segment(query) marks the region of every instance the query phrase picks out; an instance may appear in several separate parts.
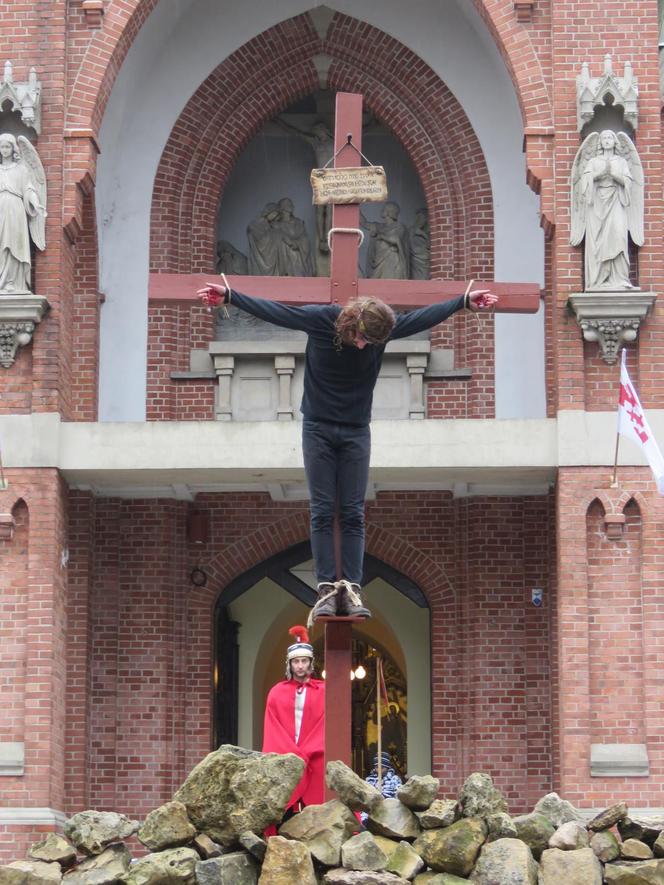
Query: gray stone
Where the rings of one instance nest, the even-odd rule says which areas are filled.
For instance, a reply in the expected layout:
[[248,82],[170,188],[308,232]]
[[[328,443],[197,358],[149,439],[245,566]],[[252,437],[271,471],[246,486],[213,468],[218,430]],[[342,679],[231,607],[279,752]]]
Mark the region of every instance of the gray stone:
[[468,876],[472,870],[487,833],[486,826],[482,820],[475,818],[468,818],[459,821],[444,829],[429,830],[423,831],[412,847],[416,851],[429,867],[438,872],[445,872],[460,876]]
[[396,839],[413,839],[417,837],[421,830],[419,823],[413,812],[396,799],[383,799],[373,806],[366,821],[366,826],[372,833]]
[[80,852],[86,855],[100,854],[108,845],[130,837],[138,831],[140,823],[125,816],[114,812],[98,812],[90,810],[76,814],[67,820],[64,827],[65,836],[71,841]]
[[267,842],[251,831],[246,831],[239,836],[239,844],[252,855],[259,863],[263,862],[267,848]]
[[472,773],[465,781],[459,795],[459,802],[462,817],[474,817],[485,818],[492,814],[507,811],[507,803],[502,794],[494,785],[491,776],[485,773]]
[[451,874],[442,873],[438,873],[429,870],[416,876],[414,881],[414,885],[466,885],[470,880],[458,877]]
[[595,831],[600,831],[609,829],[627,816],[628,809],[625,803],[621,802],[613,805],[599,814],[587,824],[588,829]]
[[279,835],[268,839],[268,845],[259,881],[260,885],[314,885],[318,885],[310,853],[306,846],[299,842],[289,840]]
[[378,846],[385,854],[388,859],[389,859],[398,846],[400,840],[393,839],[377,834],[373,834],[375,842]]
[[188,817],[198,829],[226,848],[236,845],[240,834],[248,830],[260,833],[267,827],[281,820],[289,799],[304,771],[304,761],[293,754],[264,754],[229,745],[222,745],[219,749],[209,754],[192,771],[181,788],[175,793],[175,799],[185,805]]
[[244,852],[234,852],[219,857],[197,862],[195,869],[197,885],[257,885],[259,874],[259,867],[255,860]]
[[563,850],[555,848],[545,850],[542,855],[539,879],[539,885],[594,885],[602,885],[602,868],[600,863],[590,846],[576,850]]
[[68,885],[110,885],[120,881],[125,872],[129,869],[131,858],[130,852],[124,844],[112,844],[100,854],[86,859],[65,876],[64,882]]
[[563,850],[574,850],[587,847],[590,842],[590,837],[588,832],[583,824],[577,821],[570,821],[559,826],[549,840],[549,848],[557,848]]
[[604,869],[604,880],[607,885],[661,885],[664,881],[664,860],[652,860],[634,863],[623,862],[616,864],[607,864]]
[[197,850],[203,860],[221,856],[222,852],[222,848],[205,834],[198,834],[192,842],[192,847]]
[[326,783],[328,787],[336,792],[340,800],[353,811],[361,811],[370,812],[373,806],[382,800],[382,794],[374,787],[362,779],[341,761],[335,760],[327,763],[326,768]]
[[512,819],[517,831],[517,838],[525,842],[530,848],[535,859],[538,861],[542,853],[547,847],[550,839],[556,830],[548,819],[541,814],[533,812],[529,814],[518,816]]
[[653,851],[648,845],[641,841],[636,839],[631,838],[624,841],[620,846],[620,853],[622,858],[626,860],[645,860],[652,859],[653,855]]
[[653,852],[656,857],[664,857],[664,833],[660,833],[659,835],[653,844]]
[[327,867],[338,866],[341,862],[341,847],[359,828],[359,824],[354,814],[337,798],[322,805],[310,805],[284,823],[279,829],[279,835],[304,843],[314,858]]
[[475,867],[469,880],[479,885],[526,885],[537,885],[538,867],[528,846],[518,839],[504,838],[485,844]]
[[494,814],[488,816],[485,820],[488,830],[488,834],[487,841],[491,842],[506,838],[517,838],[517,829],[512,819],[509,814],[503,812]]
[[590,846],[600,861],[604,863],[608,863],[616,859],[620,856],[620,844],[611,831],[602,831],[592,835],[590,842]]
[[341,850],[342,866],[347,869],[363,871],[367,870],[378,871],[383,870],[388,862],[388,857],[378,844],[375,837],[369,832],[365,831],[353,836],[344,843]]
[[635,838],[646,843],[652,847],[660,835],[664,830],[664,819],[655,817],[651,818],[634,818],[626,817],[619,821],[617,825],[622,839]]
[[646,744],[591,744],[590,753],[590,769],[591,777],[643,777],[649,775],[649,760]]
[[37,860],[33,861],[18,861],[11,863],[5,867],[0,867],[0,885],[56,885],[62,881],[62,870],[59,863],[50,863]]
[[449,826],[454,823],[458,816],[458,804],[456,800],[446,799],[437,799],[432,802],[427,810],[415,813],[423,830]]
[[537,813],[541,814],[547,818],[552,824],[556,828],[567,822],[576,821],[582,821],[583,817],[579,812],[569,801],[562,799],[557,793],[553,792],[546,795],[538,801],[533,810]]
[[387,865],[386,870],[400,876],[404,879],[411,880],[425,867],[425,863],[407,841],[401,841],[395,851],[390,858]]
[[178,847],[147,855],[131,865],[130,869],[123,875],[120,881],[128,885],[192,885],[196,882],[195,875],[196,865],[200,860],[198,854],[194,849],[186,847]]
[[68,841],[58,834],[54,833],[49,833],[46,837],[39,842],[35,843],[28,851],[28,856],[30,859],[39,860],[46,862],[57,862],[63,867],[67,867],[76,861],[76,850]]
[[397,792],[396,798],[413,811],[423,811],[429,808],[436,796],[440,785],[440,780],[429,775],[419,776],[416,775],[409,778],[407,782],[400,787]]
[[186,808],[181,802],[173,801],[165,804],[151,812],[138,832],[138,840],[152,851],[157,851],[172,847],[179,847],[190,843],[196,834],[196,829],[188,819]]
[[[328,871],[323,879],[324,885],[410,885],[409,881],[391,873],[384,871],[354,871],[341,868]],[[289,885],[295,885],[295,883],[289,883]]]

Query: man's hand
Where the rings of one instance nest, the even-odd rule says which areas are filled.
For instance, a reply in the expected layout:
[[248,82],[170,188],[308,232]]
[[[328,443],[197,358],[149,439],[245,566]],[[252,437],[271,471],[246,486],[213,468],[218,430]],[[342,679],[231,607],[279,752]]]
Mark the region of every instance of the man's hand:
[[225,286],[221,284],[211,283],[206,283],[205,287],[197,291],[197,296],[205,306],[212,308],[225,303],[227,290]]
[[468,294],[467,305],[469,309],[476,312],[482,310],[488,310],[494,307],[499,300],[497,295],[486,289],[473,290]]

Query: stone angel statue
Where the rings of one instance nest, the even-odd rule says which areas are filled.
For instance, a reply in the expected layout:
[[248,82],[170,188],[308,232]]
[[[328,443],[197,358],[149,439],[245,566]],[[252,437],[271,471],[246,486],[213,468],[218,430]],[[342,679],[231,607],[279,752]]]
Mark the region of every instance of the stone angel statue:
[[578,150],[572,169],[571,196],[571,245],[578,246],[585,239],[585,291],[630,290],[628,240],[630,235],[637,247],[644,243],[644,177],[641,162],[633,142],[625,133],[605,130],[600,133],[594,132],[588,135]]
[[31,259],[30,238],[39,250],[45,249],[46,181],[43,167],[37,152],[30,142],[23,135],[16,139],[12,134],[4,133],[0,135],[0,295],[30,294]]

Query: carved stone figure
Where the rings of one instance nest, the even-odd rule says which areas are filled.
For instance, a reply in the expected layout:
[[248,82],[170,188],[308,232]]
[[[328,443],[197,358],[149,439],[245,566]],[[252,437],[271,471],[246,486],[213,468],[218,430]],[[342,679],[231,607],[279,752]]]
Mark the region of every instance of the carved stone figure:
[[640,246],[644,243],[644,184],[643,169],[634,144],[625,133],[605,130],[600,133],[594,132],[585,139],[578,151],[572,170],[572,222],[571,245],[580,245],[585,236],[585,291],[630,289],[628,241],[630,235],[635,245]]
[[366,277],[377,279],[408,279],[409,261],[409,253],[408,232],[404,225],[399,222],[400,206],[394,202],[386,202],[381,213],[382,222],[369,222],[361,214],[361,225],[369,231],[371,239],[369,245],[367,258]]
[[284,276],[313,276],[314,272],[311,257],[311,248],[304,222],[293,214],[294,206],[290,198],[283,198],[278,202],[279,218],[274,224],[279,236],[278,253],[278,274]]
[[267,203],[259,217],[250,222],[247,229],[247,235],[249,243],[248,270],[250,275],[264,275],[271,276],[279,274],[278,264],[280,236],[275,224],[279,217],[279,210],[276,203]]
[[410,262],[410,278],[416,280],[429,279],[430,261],[430,240],[427,209],[423,208],[416,212],[414,223],[409,230]]
[[243,275],[248,274],[248,260],[246,255],[234,247],[229,241],[223,240],[217,241],[217,253],[216,270],[220,273]]
[[31,266],[30,238],[41,251],[45,248],[46,184],[43,167],[35,149],[25,137],[19,136],[18,141],[11,133],[0,134],[0,294],[29,294]]
[[[314,149],[316,168],[322,168],[332,159],[334,152],[334,137],[327,125],[321,121],[314,124],[310,131],[302,130],[292,125],[281,118],[277,118],[277,123],[287,131],[296,135],[305,140]],[[327,275],[329,266],[329,260],[328,233],[331,227],[332,205],[317,205],[316,210],[316,267],[319,276]]]

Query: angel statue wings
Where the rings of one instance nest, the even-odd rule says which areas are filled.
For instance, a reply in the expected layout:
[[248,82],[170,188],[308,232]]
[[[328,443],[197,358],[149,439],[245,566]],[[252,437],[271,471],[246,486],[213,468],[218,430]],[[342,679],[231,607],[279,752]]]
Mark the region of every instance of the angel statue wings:
[[46,183],[43,167],[35,148],[25,137],[19,135],[18,140],[11,134],[3,133],[0,137],[0,296],[10,294],[30,294],[31,259],[30,238],[39,250],[45,249]]
[[578,150],[572,169],[571,218],[572,223],[571,244],[577,246],[585,239],[585,291],[630,289],[628,244],[629,236],[638,247],[644,243],[644,179],[642,165],[633,142],[625,133],[605,130],[589,134]]

